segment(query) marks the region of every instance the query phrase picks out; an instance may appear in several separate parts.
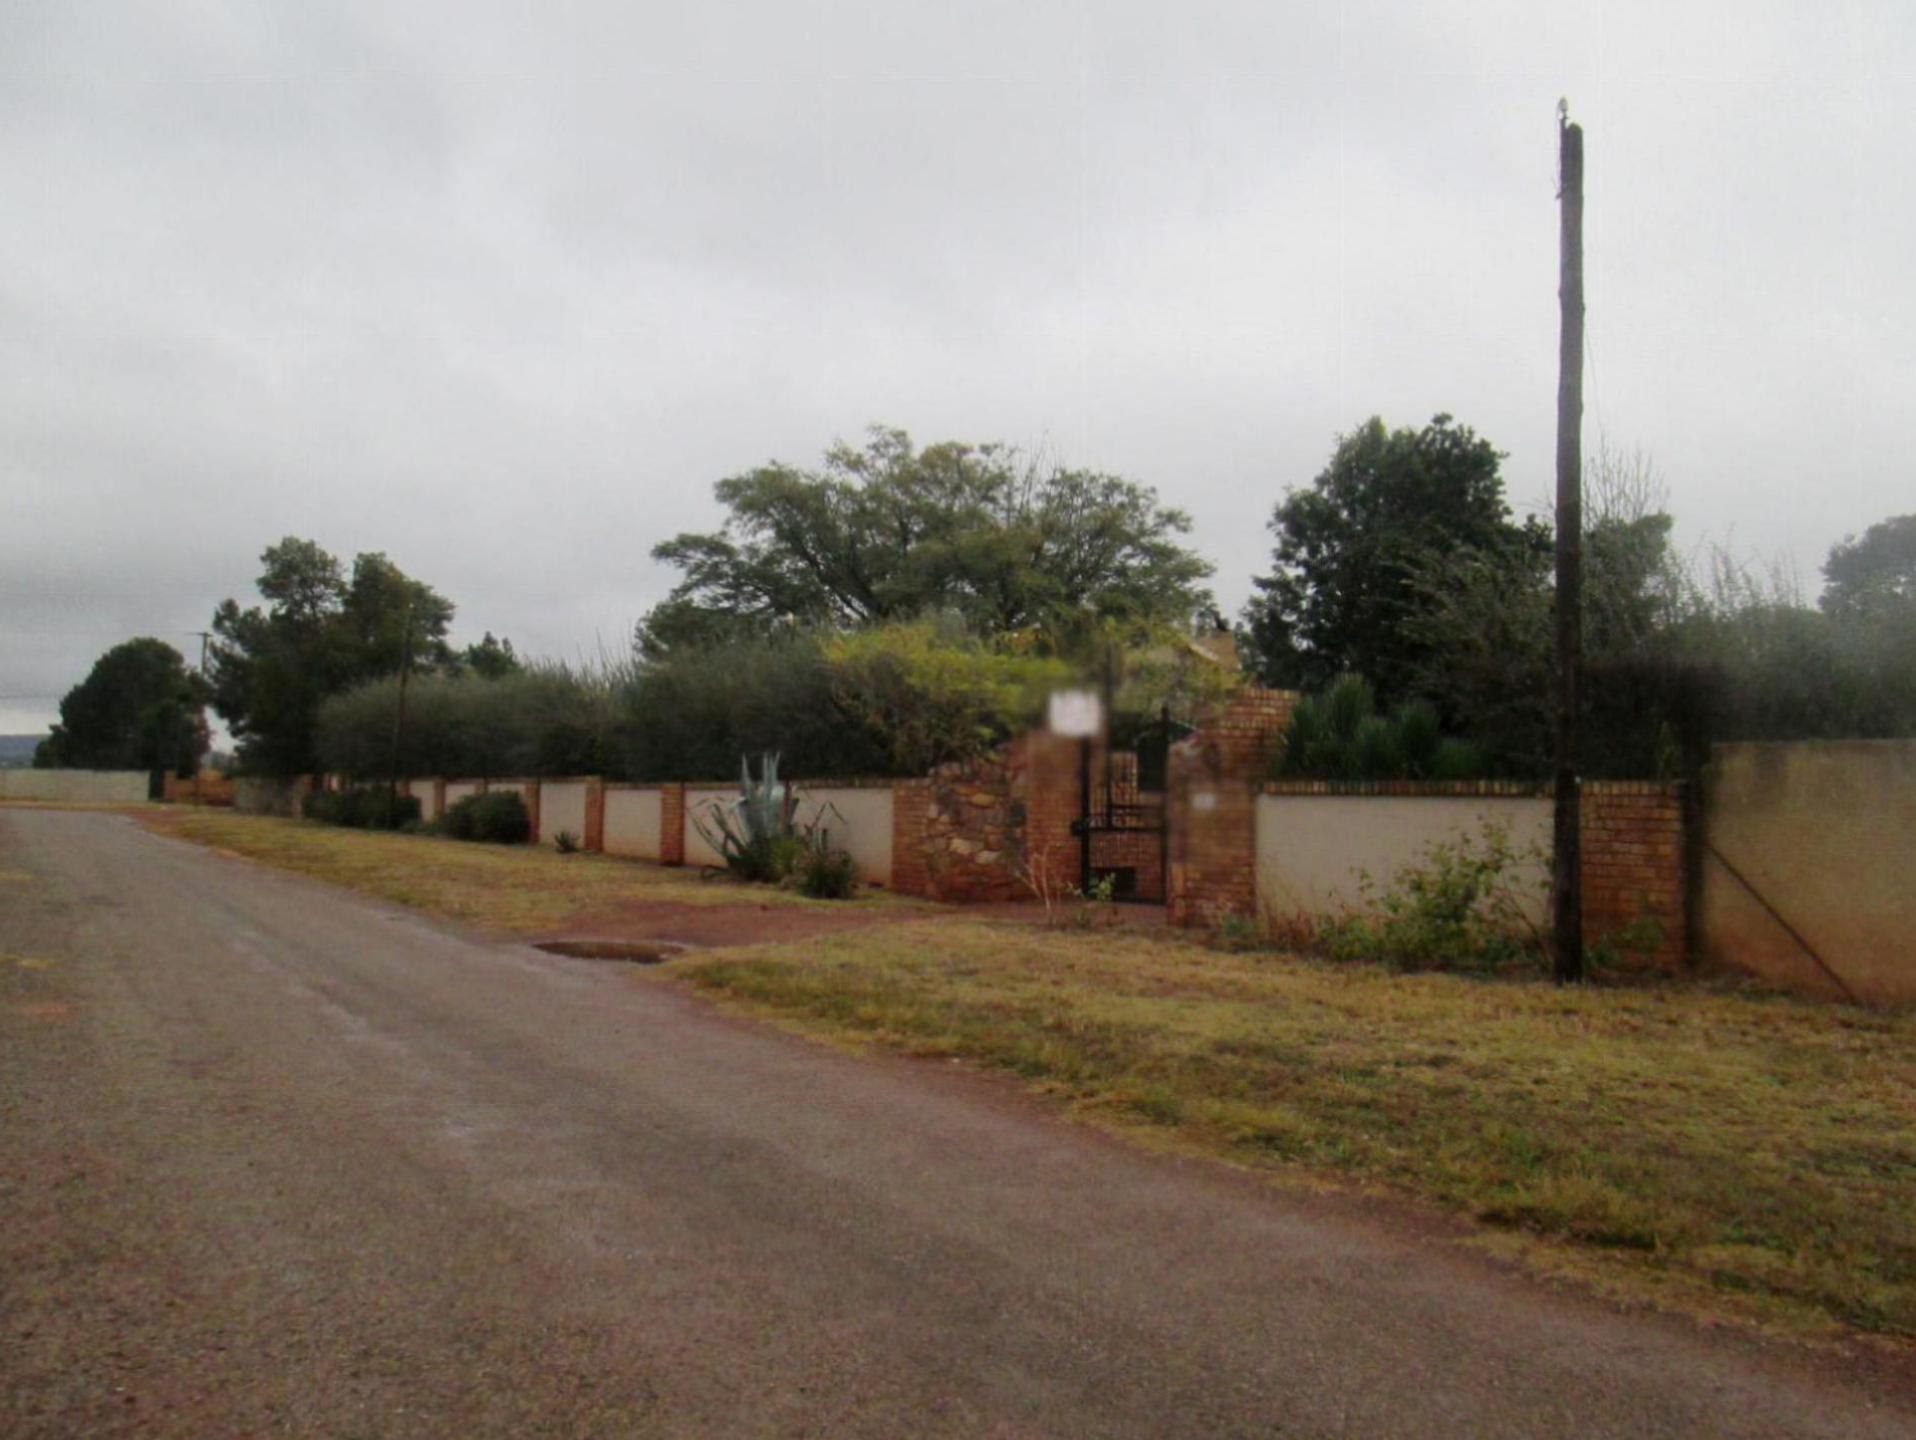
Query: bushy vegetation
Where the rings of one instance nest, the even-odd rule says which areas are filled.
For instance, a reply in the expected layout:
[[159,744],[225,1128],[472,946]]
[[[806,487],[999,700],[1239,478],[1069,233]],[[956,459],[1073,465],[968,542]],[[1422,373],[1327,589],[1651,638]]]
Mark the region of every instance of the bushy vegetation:
[[780,626],[767,634],[722,639],[708,646],[682,646],[636,667],[630,684],[621,690],[616,765],[623,778],[639,781],[709,780],[735,772],[740,755],[779,751],[788,772],[816,779],[889,774],[895,769],[883,739],[838,703],[831,667],[816,633]]
[[824,648],[837,704],[873,735],[885,738],[888,766],[900,774],[924,774],[938,764],[969,756],[1007,739],[1039,721],[1049,692],[1071,683],[1074,671],[1066,661],[1013,645],[988,643],[926,621],[850,632],[833,638]]
[[[786,772],[815,780],[925,773],[939,763],[972,757],[1041,721],[1048,692],[1098,669],[1111,675],[1118,723],[1157,716],[1165,705],[1182,715],[1228,692],[1241,678],[1202,655],[1190,638],[1169,627],[1116,622],[979,638],[955,615],[842,632],[785,627],[588,667],[537,662],[488,679],[474,671],[415,677],[407,689],[397,762],[403,775],[540,776],[595,774],[636,782],[705,781],[732,771],[740,755],[777,751]],[[399,686],[391,677],[359,685],[324,702],[318,719],[318,749],[327,770],[368,779],[391,773]]]
[[1390,715],[1377,714],[1374,691],[1364,678],[1346,673],[1323,692],[1303,698],[1294,711],[1274,767],[1279,777],[1364,781],[1387,780],[1458,780],[1483,776],[1486,762],[1481,750],[1467,742],[1442,735],[1436,710],[1427,702],[1408,701]]
[[[607,773],[616,754],[619,699],[630,676],[616,667],[541,662],[489,678],[471,672],[414,676],[406,688],[404,725],[399,727],[398,765],[402,776],[451,775],[483,778]],[[363,777],[390,774],[400,691],[396,676],[364,683],[328,699],[320,708],[317,728],[319,753],[328,771]]]
[[514,791],[489,791],[463,797],[447,810],[440,827],[444,834],[453,839],[500,844],[525,844],[530,837],[531,826],[529,813],[521,795]]
[[1431,843],[1420,862],[1404,867],[1384,884],[1365,873],[1360,880],[1363,908],[1316,926],[1316,948],[1333,960],[1382,964],[1403,971],[1495,971],[1541,960],[1543,941],[1528,913],[1518,871],[1541,857],[1520,855],[1505,828],[1487,823],[1476,836]]
[[364,785],[338,791],[317,791],[307,797],[304,807],[305,818],[350,828],[371,829],[396,829],[419,822],[422,805],[417,797],[392,794],[388,786]]

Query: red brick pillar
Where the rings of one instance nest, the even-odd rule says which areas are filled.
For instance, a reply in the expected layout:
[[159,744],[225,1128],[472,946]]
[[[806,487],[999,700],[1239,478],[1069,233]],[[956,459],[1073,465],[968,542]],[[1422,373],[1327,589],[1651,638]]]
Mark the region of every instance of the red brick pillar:
[[[1055,890],[1079,884],[1082,877],[1082,843],[1071,831],[1081,812],[1084,772],[1083,741],[1035,730],[1017,741],[1018,761],[1016,771],[1022,781],[1021,792],[1013,795],[1023,803],[1023,831],[1021,839],[1029,863],[1043,869]],[[1092,758],[1093,774],[1100,773],[1101,747],[1095,748]]]
[[894,780],[892,787],[892,887],[897,893],[923,897],[931,894],[926,852],[926,825],[930,786],[929,780]]
[[1168,919],[1177,926],[1213,925],[1228,917],[1257,918],[1255,817],[1257,796],[1298,696],[1295,692],[1249,689],[1230,700],[1209,723],[1172,749],[1168,801],[1170,874],[1167,878]]
[[1683,966],[1688,950],[1688,913],[1684,866],[1684,796],[1681,784],[1656,782],[1594,781],[1584,784],[1581,806],[1582,913],[1586,944],[1591,946],[1645,918],[1654,921],[1660,933],[1655,949],[1648,954],[1622,955],[1623,960],[1674,972]]
[[524,786],[524,799],[529,819],[529,842],[536,845],[542,842],[541,825],[541,781],[534,779],[526,782]]
[[434,816],[443,819],[446,809],[446,789],[447,783],[444,778],[435,778],[432,782],[434,801],[433,812]]
[[659,847],[661,865],[684,865],[685,786],[683,782],[661,786],[661,813]]
[[584,829],[582,848],[589,852],[598,853],[603,852],[605,804],[604,782],[602,777],[590,777],[586,782]]

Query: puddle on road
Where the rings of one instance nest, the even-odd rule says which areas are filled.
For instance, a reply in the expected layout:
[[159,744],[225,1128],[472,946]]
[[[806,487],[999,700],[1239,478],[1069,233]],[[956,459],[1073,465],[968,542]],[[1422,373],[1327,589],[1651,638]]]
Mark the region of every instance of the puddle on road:
[[653,964],[677,957],[683,947],[661,942],[638,942],[583,939],[536,942],[533,947],[544,952],[573,958],[619,960],[637,964]]

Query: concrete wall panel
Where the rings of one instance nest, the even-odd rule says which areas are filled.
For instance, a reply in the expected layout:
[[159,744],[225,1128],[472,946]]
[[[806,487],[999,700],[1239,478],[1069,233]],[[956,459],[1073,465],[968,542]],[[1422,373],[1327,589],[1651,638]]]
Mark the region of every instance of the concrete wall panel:
[[833,844],[850,852],[864,881],[885,886],[892,885],[893,851],[893,792],[891,787],[810,787],[801,785],[798,817],[801,823],[823,823]]
[[1361,907],[1360,872],[1367,872],[1380,887],[1406,866],[1420,861],[1432,843],[1477,836],[1487,821],[1503,825],[1517,854],[1529,857],[1518,872],[1518,886],[1533,920],[1547,921],[1552,804],[1548,798],[1481,796],[1262,795],[1256,806],[1257,897],[1260,913],[1276,917],[1329,915]]
[[535,838],[539,843],[551,845],[562,831],[569,831],[575,840],[583,844],[586,829],[587,783],[582,780],[551,780],[541,783],[539,833]]
[[1916,778],[1916,740],[1729,744],[1714,747],[1705,782],[1699,937],[1705,957],[1794,989],[1879,1003],[1916,1002]]
[[632,788],[608,786],[605,792],[604,835],[604,853],[630,858],[656,861],[660,858],[662,795],[658,788]]

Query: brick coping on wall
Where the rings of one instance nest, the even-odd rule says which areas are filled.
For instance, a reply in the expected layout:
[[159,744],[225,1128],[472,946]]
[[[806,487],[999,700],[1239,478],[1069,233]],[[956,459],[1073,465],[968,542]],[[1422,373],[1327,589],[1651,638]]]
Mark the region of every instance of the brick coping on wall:
[[[1261,794],[1278,796],[1461,798],[1551,798],[1554,794],[1553,782],[1484,780],[1472,781],[1424,781],[1420,780],[1346,781],[1293,779],[1264,781],[1259,789]],[[1584,794],[1674,796],[1683,793],[1683,781],[1584,780],[1580,788]]]

